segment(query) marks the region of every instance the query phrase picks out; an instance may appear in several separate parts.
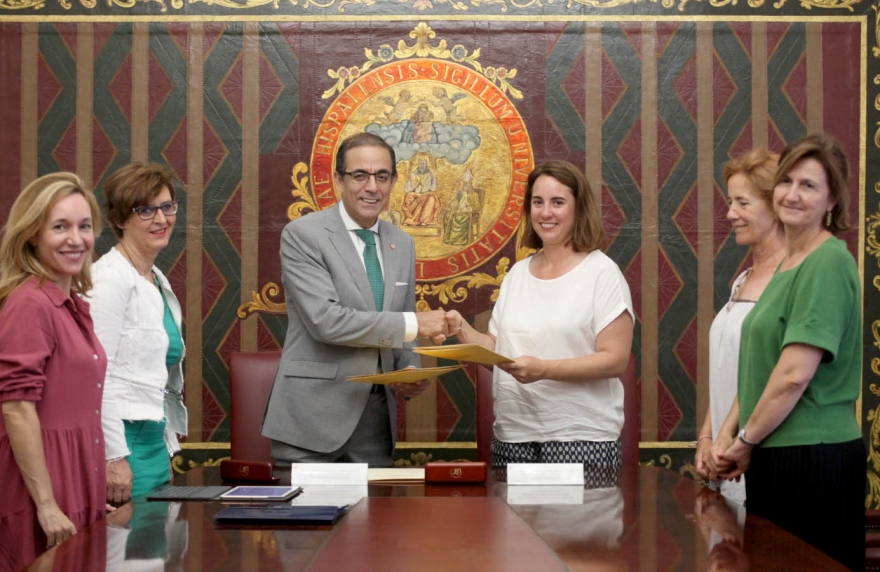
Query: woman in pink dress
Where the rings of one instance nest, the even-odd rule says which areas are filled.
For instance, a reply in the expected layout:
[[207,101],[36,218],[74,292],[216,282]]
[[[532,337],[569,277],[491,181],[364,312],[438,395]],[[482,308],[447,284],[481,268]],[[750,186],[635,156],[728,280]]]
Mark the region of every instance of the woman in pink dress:
[[94,333],[88,305],[81,296],[91,288],[90,263],[100,215],[95,197],[73,173],[55,173],[38,178],[22,191],[11,209],[0,249],[0,472],[0,571],[21,570],[43,551],[62,542],[104,514],[106,492],[101,407],[106,356]]

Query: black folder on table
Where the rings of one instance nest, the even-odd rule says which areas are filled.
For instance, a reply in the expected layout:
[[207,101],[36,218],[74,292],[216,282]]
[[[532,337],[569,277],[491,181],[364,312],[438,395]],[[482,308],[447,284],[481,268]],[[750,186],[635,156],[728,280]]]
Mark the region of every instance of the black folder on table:
[[214,519],[217,524],[240,524],[244,525],[253,524],[258,525],[263,524],[270,525],[274,524],[283,525],[328,525],[333,524],[343,515],[347,512],[348,506],[280,505],[282,506],[236,506],[224,508],[215,515]]
[[227,492],[234,487],[228,486],[173,486],[169,485],[150,491],[147,495],[147,501],[208,501],[218,499],[220,495]]

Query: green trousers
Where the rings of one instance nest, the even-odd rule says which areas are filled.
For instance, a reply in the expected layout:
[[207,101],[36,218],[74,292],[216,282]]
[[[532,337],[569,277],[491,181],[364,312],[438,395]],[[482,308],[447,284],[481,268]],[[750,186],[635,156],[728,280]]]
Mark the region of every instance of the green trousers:
[[170,460],[164,440],[165,420],[159,422],[150,420],[132,421],[124,421],[126,442],[131,453],[128,459],[133,474],[132,497],[139,497],[153,489],[170,481]]

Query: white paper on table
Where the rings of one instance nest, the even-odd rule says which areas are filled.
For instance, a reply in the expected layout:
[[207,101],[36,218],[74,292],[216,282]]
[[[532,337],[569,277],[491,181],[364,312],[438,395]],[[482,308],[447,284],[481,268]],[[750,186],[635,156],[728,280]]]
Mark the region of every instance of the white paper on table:
[[295,463],[290,465],[291,477],[291,483],[295,486],[318,485],[366,485],[368,481],[368,463]]
[[580,463],[510,463],[506,465],[507,475],[507,484],[512,485],[579,485],[584,486],[584,466]]
[[291,500],[290,504],[294,505],[315,506],[351,506],[368,496],[368,489],[367,485],[310,485],[303,488],[303,492],[298,496]]

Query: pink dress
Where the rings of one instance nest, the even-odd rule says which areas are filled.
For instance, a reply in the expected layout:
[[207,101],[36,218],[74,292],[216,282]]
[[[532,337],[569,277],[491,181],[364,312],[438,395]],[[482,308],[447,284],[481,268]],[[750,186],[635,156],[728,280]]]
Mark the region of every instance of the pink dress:
[[[101,422],[101,406],[107,358],[94,332],[88,303],[75,294],[69,297],[52,282],[41,285],[33,278],[13,292],[0,310],[0,402],[22,400],[35,402],[40,422],[45,456],[55,499],[59,507],[79,530],[103,516],[105,511],[106,487],[104,444]],[[46,540],[36,516],[36,508],[25,485],[13,454],[4,419],[0,414],[0,567],[0,571],[18,570],[27,565],[46,549]]]

